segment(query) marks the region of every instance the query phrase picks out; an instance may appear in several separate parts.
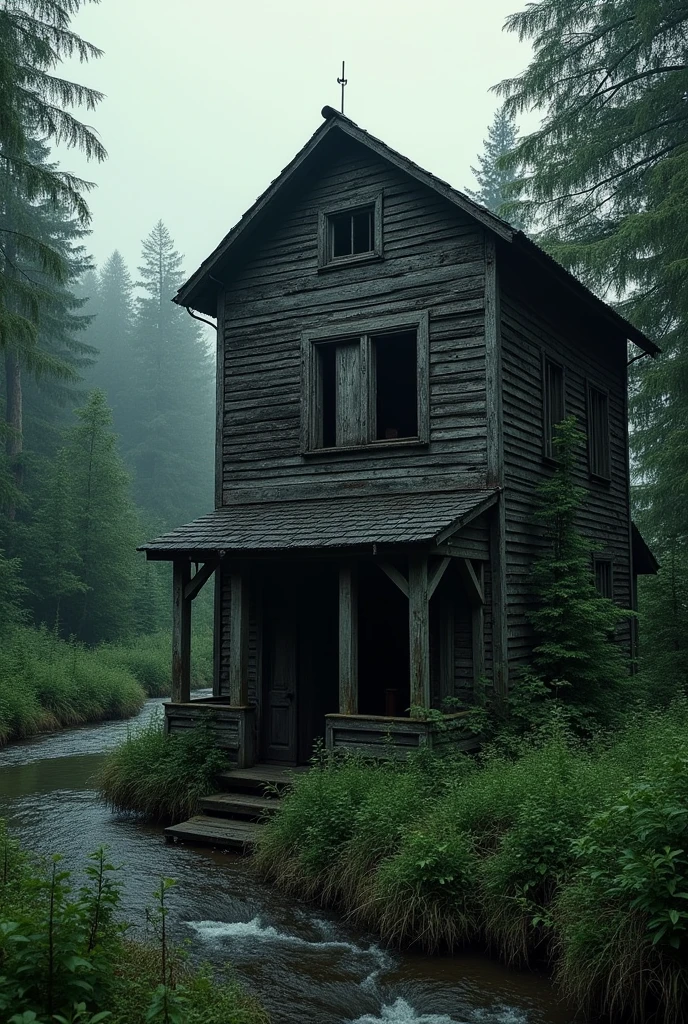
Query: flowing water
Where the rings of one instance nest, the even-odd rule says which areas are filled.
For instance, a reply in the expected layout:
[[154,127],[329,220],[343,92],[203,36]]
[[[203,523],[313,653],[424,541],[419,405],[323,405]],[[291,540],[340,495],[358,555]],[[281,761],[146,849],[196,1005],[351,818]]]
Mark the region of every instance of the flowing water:
[[191,955],[220,967],[229,966],[270,1011],[274,1024],[560,1024],[571,1022],[574,1012],[558,1002],[546,977],[511,971],[482,956],[433,957],[384,949],[373,937],[352,930],[334,916],[281,895],[253,877],[250,860],[201,848],[164,844],[161,829],[112,813],[98,802],[92,781],[106,751],[118,743],[132,726],[160,713],[160,701],[150,700],[133,723],[106,723],[44,736],[0,750],[0,809],[25,847],[41,852],[64,854],[70,864],[79,862],[98,845],[107,843],[113,863],[122,864],[123,900],[125,915],[143,930],[152,891],[159,876],[174,877],[178,883],[171,895],[171,915],[177,938],[190,940]]

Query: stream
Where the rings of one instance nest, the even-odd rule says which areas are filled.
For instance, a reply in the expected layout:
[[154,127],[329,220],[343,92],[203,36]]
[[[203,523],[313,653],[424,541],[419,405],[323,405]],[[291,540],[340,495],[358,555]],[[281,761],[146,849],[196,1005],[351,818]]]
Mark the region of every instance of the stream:
[[76,868],[97,845],[107,844],[112,862],[123,865],[123,914],[143,931],[146,907],[151,905],[151,894],[160,875],[177,879],[170,896],[170,916],[177,940],[189,940],[191,956],[222,968],[228,965],[269,1011],[274,1024],[567,1024],[575,1018],[572,1009],[559,1003],[548,979],[540,975],[513,971],[481,955],[431,956],[385,949],[376,939],[349,928],[340,919],[316,907],[288,898],[254,878],[249,859],[189,846],[165,844],[161,829],[112,813],[97,800],[93,779],[105,752],[122,740],[130,729],[161,713],[160,700],[149,700],[136,718],[127,722],[109,722],[46,735],[0,749],[0,815],[6,817],[15,836],[27,848],[43,853],[64,853],[68,864]]

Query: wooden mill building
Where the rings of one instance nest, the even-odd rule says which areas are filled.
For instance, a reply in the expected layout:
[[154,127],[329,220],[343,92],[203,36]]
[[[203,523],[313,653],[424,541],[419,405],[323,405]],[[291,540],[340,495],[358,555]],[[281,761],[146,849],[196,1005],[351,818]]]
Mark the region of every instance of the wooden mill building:
[[[598,548],[591,563],[599,589],[624,608],[634,606],[636,575],[657,567],[630,519],[627,414],[628,341],[651,356],[658,348],[517,230],[326,106],[319,129],[182,288],[174,301],[217,319],[217,409],[215,510],[144,546],[148,558],[174,562],[173,698],[166,710],[170,730],[211,717],[220,741],[243,767],[259,762],[293,765],[308,761],[315,739],[326,734],[329,746],[380,752],[432,742],[432,728],[415,709],[437,707],[446,696],[467,699],[485,685],[503,694],[531,653],[529,569],[542,541],[533,516],[535,487],[552,473],[552,427],[571,413],[588,436],[578,475],[588,494],[580,526]],[[213,698],[190,700],[190,626],[193,597],[215,575],[215,665]],[[632,651],[634,636],[630,622],[619,638]]]

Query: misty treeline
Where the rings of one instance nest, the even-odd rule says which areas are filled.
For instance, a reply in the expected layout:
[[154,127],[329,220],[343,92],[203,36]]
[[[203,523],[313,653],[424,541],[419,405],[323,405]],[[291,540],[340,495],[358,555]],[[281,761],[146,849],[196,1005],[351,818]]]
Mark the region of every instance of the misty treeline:
[[81,4],[78,0],[0,0],[0,300],[0,630],[37,625],[93,645],[168,627],[170,596],[167,567],[147,564],[135,549],[145,538],[211,508],[214,410],[213,364],[204,329],[170,300],[183,278],[182,260],[164,223],[158,222],[143,241],[139,266],[130,271],[116,252],[98,269],[86,250],[90,219],[86,197],[92,185],[62,169],[50,157],[55,142],[80,150],[94,161],[107,156],[97,136],[70,111],[80,107],[91,111],[101,98],[99,93],[55,76],[55,69],[64,58],[94,59],[101,51],[73,34],[69,23]]
[[[526,226],[544,248],[659,344],[664,353],[657,359],[640,358],[629,367],[633,515],[662,565],[658,576],[639,578],[640,664],[660,683],[688,684],[688,0],[616,0],[612,3],[583,0],[538,0],[507,19],[506,28],[533,45],[533,58],[524,73],[495,87],[503,102],[492,126],[476,174],[480,188],[474,196],[513,223]],[[537,129],[519,138],[514,125],[520,114],[535,110],[542,117]]]

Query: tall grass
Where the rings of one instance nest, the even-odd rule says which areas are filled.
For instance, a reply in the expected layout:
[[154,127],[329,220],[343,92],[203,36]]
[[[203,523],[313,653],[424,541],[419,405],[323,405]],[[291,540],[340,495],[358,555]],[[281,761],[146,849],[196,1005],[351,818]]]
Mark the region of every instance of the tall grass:
[[[171,688],[171,636],[169,631],[162,630],[150,635],[140,636],[115,643],[101,645],[98,650],[104,663],[132,674],[150,697],[170,696]],[[212,628],[201,628],[194,631],[191,647],[191,689],[198,689],[212,685],[213,655]]]
[[211,733],[200,727],[189,731],[188,735],[165,736],[161,719],[153,719],[150,723],[131,733],[124,742],[108,754],[99,776],[100,796],[115,810],[135,811],[153,820],[179,820],[196,812],[199,799],[214,790],[216,775],[228,766],[225,756],[216,746]]
[[550,962],[563,989],[581,1007],[646,1019],[652,1012],[669,1024],[678,1024],[688,1013],[688,703],[678,703],[667,713],[640,717],[613,739],[585,748],[555,727],[547,739],[510,760],[495,753],[480,762],[465,757],[437,760],[429,756],[415,757],[403,766],[366,763],[356,758],[321,757],[313,771],[299,778],[259,837],[256,863],[262,874],[291,892],[328,902],[393,943],[418,945],[429,951],[478,944],[517,964]]
[[102,719],[129,717],[141,708],[146,696],[142,688],[131,673],[102,659],[97,649],[88,649],[79,644],[60,640],[47,630],[20,626],[4,632],[0,652],[0,746],[10,740],[23,738],[40,732]]

